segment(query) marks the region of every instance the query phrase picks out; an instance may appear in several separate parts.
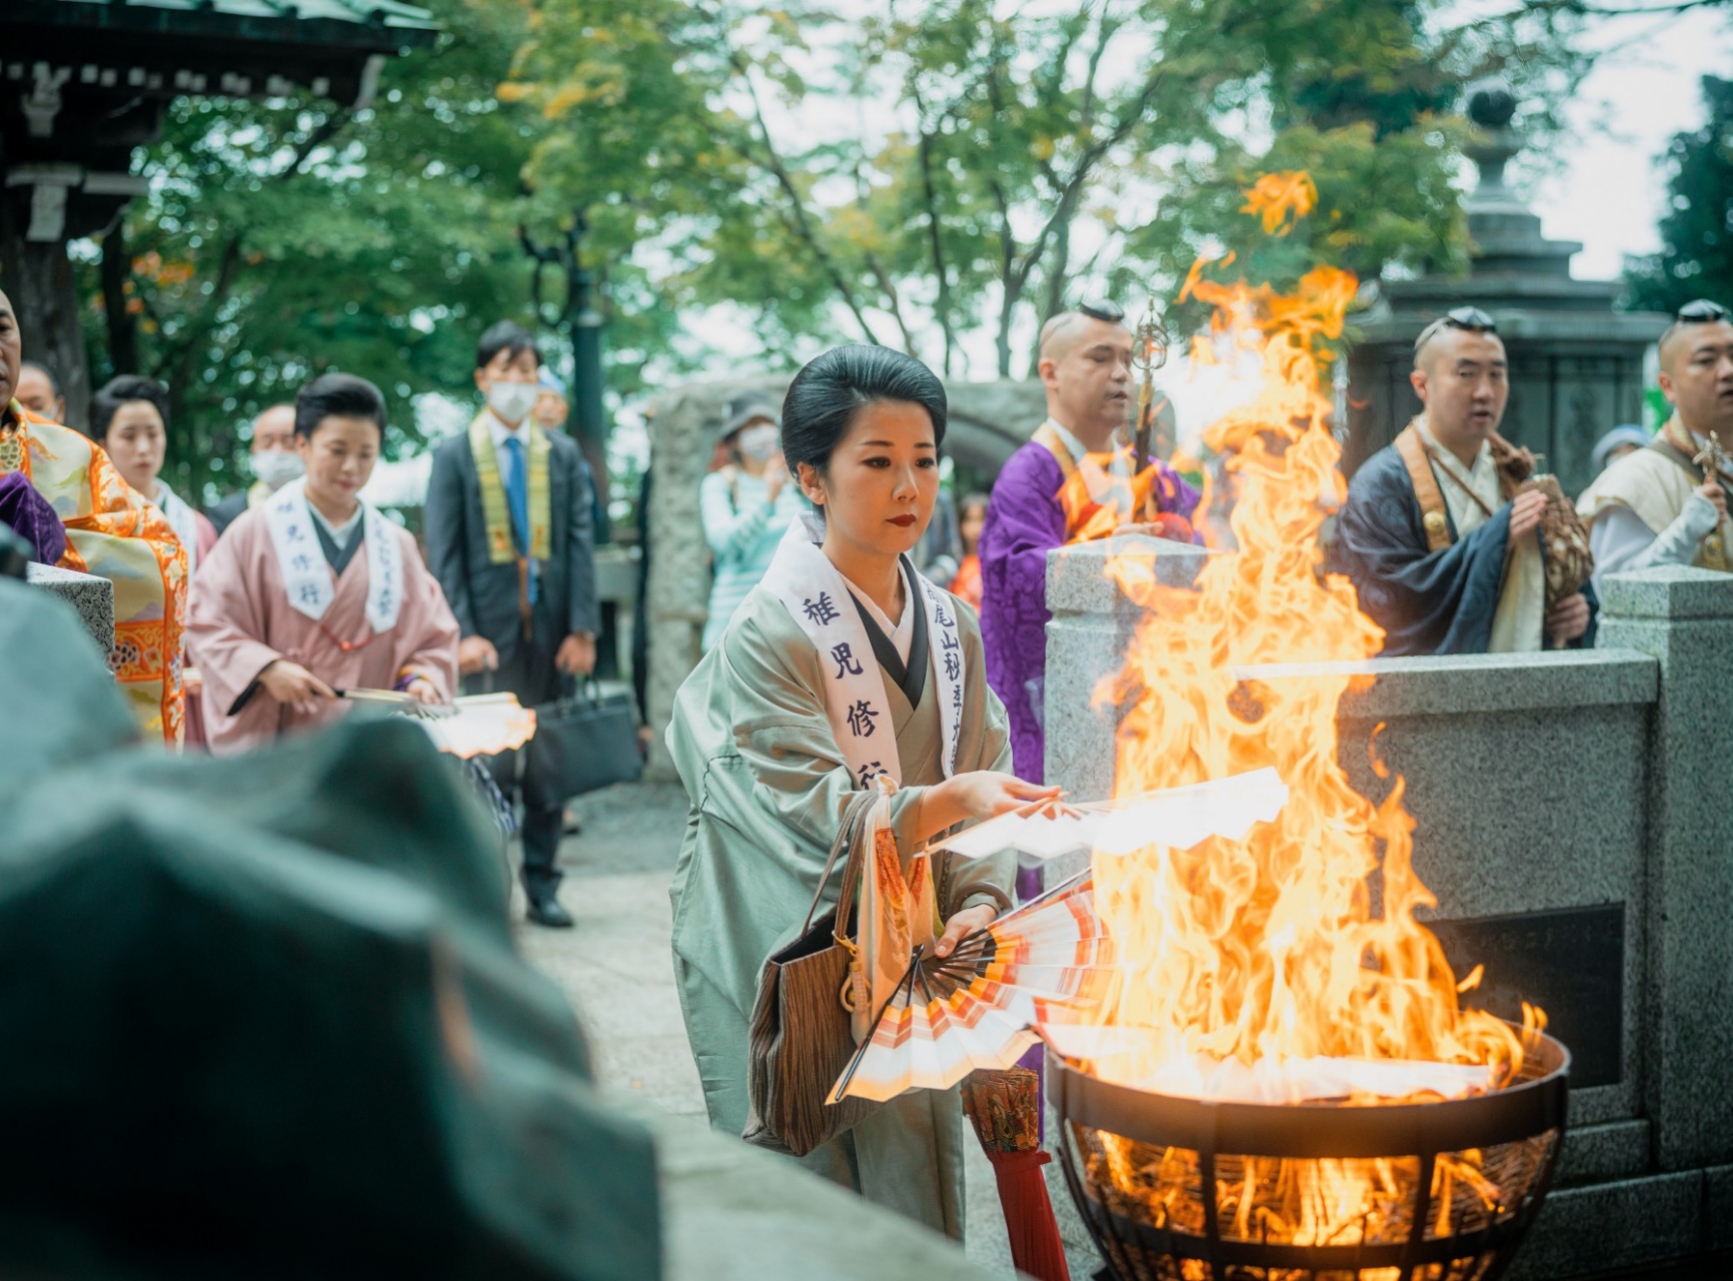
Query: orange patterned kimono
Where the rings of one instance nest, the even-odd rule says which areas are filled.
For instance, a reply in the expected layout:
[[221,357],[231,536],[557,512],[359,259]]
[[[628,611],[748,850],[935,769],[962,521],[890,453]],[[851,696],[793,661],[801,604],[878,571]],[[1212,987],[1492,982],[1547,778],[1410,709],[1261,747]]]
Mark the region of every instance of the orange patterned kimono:
[[182,639],[187,607],[187,557],[162,513],[127,485],[102,448],[76,431],[32,415],[13,399],[0,414],[0,475],[20,470],[53,507],[65,526],[68,546],[59,566],[109,579],[114,583],[115,645],[108,660],[144,731],[177,748],[183,740]]

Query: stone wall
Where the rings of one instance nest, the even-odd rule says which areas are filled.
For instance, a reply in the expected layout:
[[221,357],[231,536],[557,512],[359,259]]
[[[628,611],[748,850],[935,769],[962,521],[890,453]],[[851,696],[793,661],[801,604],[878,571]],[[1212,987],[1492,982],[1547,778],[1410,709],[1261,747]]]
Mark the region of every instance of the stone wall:
[[[1526,997],[1549,1011],[1554,1032],[1573,1050],[1571,1124],[1552,1197],[1511,1275],[1522,1278],[1563,1277],[1733,1247],[1733,926],[1733,794],[1724,783],[1733,694],[1723,675],[1733,657],[1733,578],[1686,568],[1609,579],[1597,650],[1537,654],[1376,660],[1353,667],[1373,679],[1339,708],[1340,760],[1357,791],[1380,802],[1400,776],[1414,823],[1414,866],[1439,900],[1431,921],[1459,973],[1484,960],[1488,981],[1473,999],[1508,1017]],[[1049,567],[1047,778],[1089,796],[1111,789],[1116,710],[1090,700],[1101,676],[1115,669],[1137,612],[1100,571],[1109,553],[1143,557],[1165,582],[1188,583],[1210,552],[1129,535],[1055,553]],[[1278,684],[1322,675],[1317,665],[1247,668],[1246,679]],[[1374,749],[1389,777],[1373,768]]]

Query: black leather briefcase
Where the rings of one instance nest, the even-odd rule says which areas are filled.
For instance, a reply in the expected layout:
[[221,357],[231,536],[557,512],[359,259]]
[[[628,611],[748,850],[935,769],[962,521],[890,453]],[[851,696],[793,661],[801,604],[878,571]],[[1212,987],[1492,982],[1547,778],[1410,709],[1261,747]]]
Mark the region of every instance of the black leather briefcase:
[[554,702],[535,707],[538,729],[528,745],[523,781],[525,805],[535,809],[560,805],[570,798],[621,782],[637,781],[642,769],[635,701],[627,685],[603,685],[591,679]]

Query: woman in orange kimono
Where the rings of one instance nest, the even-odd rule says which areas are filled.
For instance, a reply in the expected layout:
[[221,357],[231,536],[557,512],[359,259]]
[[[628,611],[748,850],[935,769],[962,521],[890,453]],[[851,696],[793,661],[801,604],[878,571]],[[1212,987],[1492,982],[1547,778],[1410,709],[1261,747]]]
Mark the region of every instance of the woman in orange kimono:
[[307,474],[233,522],[200,567],[188,631],[189,651],[204,677],[206,732],[213,755],[235,754],[268,744],[281,735],[324,726],[348,710],[337,691],[350,688],[397,689],[431,704],[450,701],[456,684],[458,625],[410,535],[358,496],[378,460],[385,418],[384,398],[369,381],[332,373],[303,388],[296,402],[296,444]]
[[104,451],[80,433],[30,413],[11,396],[21,367],[21,336],[9,300],[0,293],[0,475],[21,473],[51,506],[66,528],[66,546],[58,566],[112,580],[114,585],[115,645],[107,659],[145,734],[178,748],[184,733],[181,658],[187,599],[187,556],[162,513],[129,488]]

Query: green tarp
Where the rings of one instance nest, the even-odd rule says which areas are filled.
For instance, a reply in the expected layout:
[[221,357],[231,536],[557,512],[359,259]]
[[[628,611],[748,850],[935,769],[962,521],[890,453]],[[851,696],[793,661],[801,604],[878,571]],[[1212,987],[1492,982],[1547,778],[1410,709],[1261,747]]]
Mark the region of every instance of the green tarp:
[[661,1269],[654,1155],[646,1130],[596,1100],[583,1041],[564,995],[511,950],[498,839],[460,772],[408,721],[357,722],[241,760],[169,759],[157,748],[126,746],[128,713],[68,609],[18,584],[0,581],[0,715],[10,766],[0,784],[0,1235],[0,1266],[68,1276],[409,1276],[499,1278],[655,1278]]

